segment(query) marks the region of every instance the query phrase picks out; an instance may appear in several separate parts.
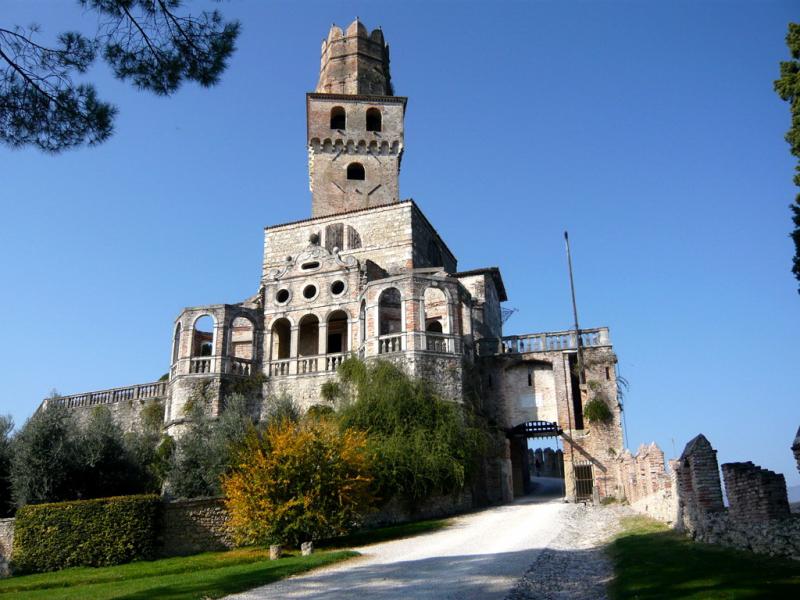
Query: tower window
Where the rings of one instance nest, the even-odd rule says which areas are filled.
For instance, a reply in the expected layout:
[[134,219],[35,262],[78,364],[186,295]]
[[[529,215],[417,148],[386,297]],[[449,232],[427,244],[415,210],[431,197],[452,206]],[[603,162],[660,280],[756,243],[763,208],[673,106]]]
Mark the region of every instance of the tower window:
[[359,163],[352,163],[347,166],[347,180],[365,180],[365,170],[363,165]]
[[346,129],[346,116],[345,109],[342,107],[338,106],[331,109],[330,122],[330,129],[338,129],[342,130]]
[[369,108],[366,113],[366,131],[380,132],[382,129],[382,117],[381,113],[378,109],[374,108]]

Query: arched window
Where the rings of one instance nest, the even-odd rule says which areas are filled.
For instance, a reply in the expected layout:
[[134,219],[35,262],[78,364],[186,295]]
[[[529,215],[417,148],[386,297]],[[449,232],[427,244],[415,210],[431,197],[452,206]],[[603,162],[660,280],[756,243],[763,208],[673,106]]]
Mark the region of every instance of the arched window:
[[192,339],[192,357],[204,357],[213,355],[214,329],[214,319],[209,315],[203,315],[195,321]]
[[347,167],[347,180],[365,180],[365,171],[364,166],[360,163],[350,163]]
[[380,110],[373,108],[369,108],[366,113],[366,131],[380,132],[382,129],[382,116]]
[[425,331],[432,333],[449,333],[449,313],[447,299],[444,293],[441,289],[434,287],[427,287],[424,293],[424,305]]
[[338,106],[331,108],[330,121],[330,128],[342,130],[346,129],[346,117],[345,108]]
[[348,317],[347,312],[340,310],[336,310],[330,314],[328,318],[327,335],[327,354],[333,354],[344,353],[348,351],[347,327]]
[[298,339],[298,352],[299,356],[316,356],[319,352],[319,320],[314,314],[308,314],[301,319],[299,324]]
[[401,293],[395,288],[388,288],[381,293],[379,300],[379,335],[387,335],[402,332],[401,306]]
[[180,351],[181,331],[182,330],[181,323],[178,323],[175,329],[173,344],[172,364],[176,363],[180,355]]
[[290,358],[290,350],[291,328],[290,322],[285,318],[280,318],[275,321],[272,326],[272,350],[271,354],[272,360],[278,360]]
[[254,326],[250,319],[243,316],[239,316],[233,320],[230,331],[230,336],[229,353],[231,357],[247,360],[253,360],[254,356]]

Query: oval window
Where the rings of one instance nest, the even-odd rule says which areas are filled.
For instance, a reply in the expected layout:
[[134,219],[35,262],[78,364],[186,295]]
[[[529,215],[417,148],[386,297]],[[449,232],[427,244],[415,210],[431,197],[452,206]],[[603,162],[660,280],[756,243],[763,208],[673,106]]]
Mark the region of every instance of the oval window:
[[289,290],[284,288],[279,290],[278,291],[275,296],[276,302],[282,304],[286,303],[289,299],[290,295]]
[[309,270],[316,269],[320,267],[320,263],[317,261],[311,261],[309,262],[303,263],[301,266],[301,270]]
[[317,293],[317,289],[315,285],[307,285],[303,290],[303,294],[304,298],[309,299],[313,299]]
[[342,294],[345,290],[345,282],[341,280],[337,280],[332,283],[330,288],[333,295],[337,296]]

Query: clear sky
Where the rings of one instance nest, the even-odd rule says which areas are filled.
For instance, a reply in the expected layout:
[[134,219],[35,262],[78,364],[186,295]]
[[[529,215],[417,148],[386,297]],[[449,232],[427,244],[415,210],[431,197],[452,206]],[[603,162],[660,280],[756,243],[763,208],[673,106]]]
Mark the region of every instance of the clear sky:
[[[184,306],[240,301],[258,290],[264,226],[309,217],[304,94],[317,84],[320,43],[332,22],[346,26],[357,14],[370,28],[381,25],[392,50],[392,76],[397,94],[409,96],[401,196],[414,197],[459,259],[459,269],[500,265],[515,315],[506,324],[506,334],[568,329],[572,323],[562,233],[570,229],[582,327],[608,325],[630,390],[625,405],[629,446],[657,440],[669,457],[700,431],[718,448],[720,462],[749,460],[786,474],[789,485],[800,482],[789,448],[800,419],[797,378],[800,331],[797,287],[789,271],[793,249],[789,238],[793,161],[783,139],[790,111],[771,91],[780,60],[789,57],[784,41],[787,22],[800,19],[797,2],[650,1],[622,2],[262,2],[233,0],[213,5],[243,24],[238,49],[219,86],[208,91],[190,85],[168,100],[140,92],[112,78],[102,62],[90,75],[103,97],[120,107],[115,136],[102,146],[52,156],[0,147],[0,312],[2,318],[0,410],[22,424],[52,387],[65,394],[155,380],[168,370],[172,322]],[[95,20],[73,1],[2,0],[2,25],[40,23],[43,41],[66,29],[92,30]]]

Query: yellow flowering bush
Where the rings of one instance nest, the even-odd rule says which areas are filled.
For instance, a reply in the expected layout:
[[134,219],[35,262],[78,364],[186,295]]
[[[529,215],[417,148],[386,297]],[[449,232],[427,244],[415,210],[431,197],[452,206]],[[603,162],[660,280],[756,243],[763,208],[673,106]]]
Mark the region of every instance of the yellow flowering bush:
[[323,419],[308,419],[299,423],[287,419],[270,425],[264,430],[252,429],[236,453],[233,468],[222,478],[222,486],[230,516],[230,523],[236,542],[241,545],[280,543],[294,545],[304,542],[344,535],[358,526],[362,517],[375,502],[370,489],[372,483],[366,449],[366,433],[354,430],[342,430],[335,424]]

